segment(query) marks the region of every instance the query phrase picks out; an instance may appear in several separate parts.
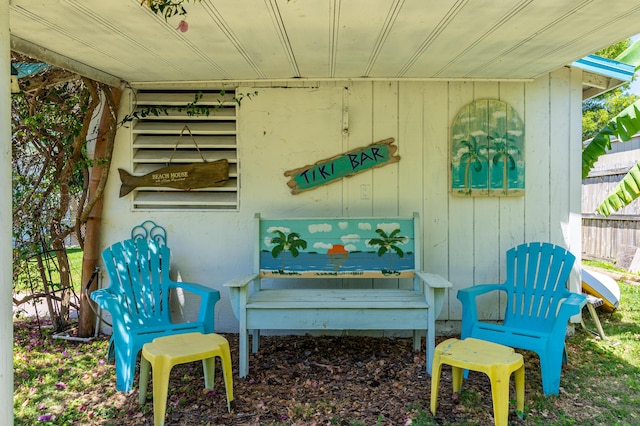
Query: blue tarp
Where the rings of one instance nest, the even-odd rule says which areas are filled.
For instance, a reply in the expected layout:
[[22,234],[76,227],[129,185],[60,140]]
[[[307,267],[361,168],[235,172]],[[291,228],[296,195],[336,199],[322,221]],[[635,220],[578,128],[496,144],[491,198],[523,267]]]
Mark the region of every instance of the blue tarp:
[[13,62],[12,64],[14,68],[18,71],[18,78],[21,78],[44,71],[48,70],[48,69],[52,68],[51,65],[44,63],[29,63]]

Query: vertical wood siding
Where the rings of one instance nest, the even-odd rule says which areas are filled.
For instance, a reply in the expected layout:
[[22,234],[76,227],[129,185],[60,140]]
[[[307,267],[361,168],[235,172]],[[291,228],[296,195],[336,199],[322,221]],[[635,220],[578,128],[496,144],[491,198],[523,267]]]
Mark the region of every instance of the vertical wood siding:
[[[580,159],[580,119],[572,105],[580,105],[580,71],[564,68],[531,82],[387,82],[380,81],[304,82],[286,87],[268,87],[271,83],[256,83],[238,88],[239,92],[258,91],[258,95],[242,102],[238,115],[238,139],[240,182],[240,206],[237,212],[155,212],[152,219],[168,228],[170,244],[183,279],[217,287],[227,280],[252,271],[253,216],[258,210],[265,216],[363,216],[408,215],[417,210],[422,218],[423,266],[425,270],[442,275],[454,284],[439,320],[458,320],[462,317],[455,290],[482,283],[501,282],[505,277],[504,252],[514,245],[535,240],[548,241],[568,247],[580,258],[580,225],[571,219],[580,215],[580,205],[571,194],[580,190],[580,175],[574,170]],[[518,111],[525,123],[526,192],[524,197],[463,198],[450,196],[449,169],[450,124],[461,108],[472,101],[485,98],[507,101]],[[388,137],[395,137],[401,161],[293,196],[282,173]],[[131,212],[126,198],[117,198],[118,181],[112,178],[107,189],[103,241],[105,245],[126,237],[129,228],[146,217],[145,213]],[[217,308],[216,329],[233,331],[236,327],[225,290],[221,288],[222,299]],[[113,169],[130,165],[129,136],[122,130],[116,145]],[[486,318],[499,318],[503,303],[500,299],[484,299],[480,311]]]

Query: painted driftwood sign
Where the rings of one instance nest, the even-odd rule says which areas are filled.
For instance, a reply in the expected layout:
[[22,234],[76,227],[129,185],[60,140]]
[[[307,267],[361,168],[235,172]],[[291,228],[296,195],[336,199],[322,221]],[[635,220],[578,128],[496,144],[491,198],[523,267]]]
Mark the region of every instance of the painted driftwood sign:
[[297,194],[335,181],[374,168],[400,161],[400,156],[395,155],[398,146],[392,145],[395,139],[389,138],[364,147],[358,148],[318,162],[312,165],[308,165],[297,169],[286,171],[284,175],[292,178],[286,183],[292,190],[292,194]]
[[226,159],[216,160],[218,161],[177,165],[170,165],[154,171],[142,176],[135,176],[122,169],[119,169],[120,176],[122,183],[120,190],[120,197],[126,195],[138,187],[165,187],[186,190],[218,186],[222,186],[227,182],[229,174],[229,165]]

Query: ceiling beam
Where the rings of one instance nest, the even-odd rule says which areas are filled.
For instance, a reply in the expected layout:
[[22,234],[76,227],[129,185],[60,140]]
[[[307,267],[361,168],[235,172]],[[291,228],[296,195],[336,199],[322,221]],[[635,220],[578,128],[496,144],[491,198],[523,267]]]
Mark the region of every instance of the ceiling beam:
[[34,44],[12,34],[10,40],[12,50],[57,67],[62,68],[85,77],[108,85],[114,87],[122,87],[124,83],[122,79],[82,63],[38,45]]

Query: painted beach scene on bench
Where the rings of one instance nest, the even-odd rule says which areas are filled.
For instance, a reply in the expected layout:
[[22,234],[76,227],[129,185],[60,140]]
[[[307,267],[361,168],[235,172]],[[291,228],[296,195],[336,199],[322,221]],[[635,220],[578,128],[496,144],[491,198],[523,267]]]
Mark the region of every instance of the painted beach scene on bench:
[[414,232],[414,223],[412,219],[349,218],[333,219],[284,219],[278,220],[264,219],[260,220],[260,276],[265,277],[291,278],[306,277],[343,277],[400,278],[413,276],[415,265]]

